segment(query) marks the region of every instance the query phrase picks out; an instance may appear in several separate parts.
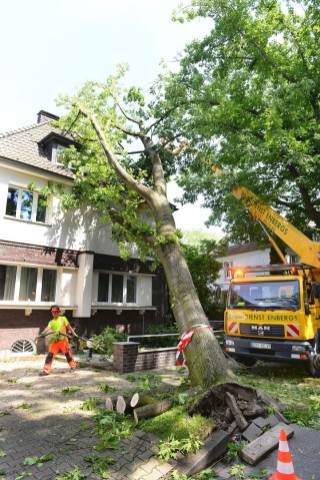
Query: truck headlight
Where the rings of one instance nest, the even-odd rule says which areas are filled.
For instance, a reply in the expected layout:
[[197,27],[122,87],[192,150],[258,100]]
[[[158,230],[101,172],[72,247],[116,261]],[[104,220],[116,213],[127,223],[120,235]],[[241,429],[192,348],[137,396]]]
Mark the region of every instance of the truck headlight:
[[232,340],[227,339],[225,344],[227,345],[225,346],[234,346],[234,341]]

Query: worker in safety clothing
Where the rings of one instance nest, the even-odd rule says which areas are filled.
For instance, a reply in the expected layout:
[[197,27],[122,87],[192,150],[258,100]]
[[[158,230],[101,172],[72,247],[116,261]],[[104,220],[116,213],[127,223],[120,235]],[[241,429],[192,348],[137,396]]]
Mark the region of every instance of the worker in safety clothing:
[[52,364],[56,356],[60,351],[65,354],[66,358],[72,372],[76,367],[76,363],[72,354],[71,354],[69,341],[66,335],[67,333],[71,333],[72,335],[77,336],[66,317],[62,315],[59,306],[55,305],[51,307],[51,311],[53,318],[40,336],[52,332],[49,340],[50,344],[49,349],[42,372],[38,375],[43,376],[50,375]]

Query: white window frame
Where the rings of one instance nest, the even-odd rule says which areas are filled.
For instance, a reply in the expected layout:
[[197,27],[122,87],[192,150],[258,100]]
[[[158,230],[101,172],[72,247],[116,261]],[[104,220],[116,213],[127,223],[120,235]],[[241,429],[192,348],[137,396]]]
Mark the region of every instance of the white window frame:
[[[138,286],[137,275],[124,273],[120,272],[98,271],[97,290],[97,304],[102,305],[112,305],[121,306],[125,305],[132,306],[136,306],[138,303]],[[122,286],[122,302],[111,302],[112,296],[112,275],[117,276],[121,276],[123,281]],[[99,278],[100,274],[104,274],[109,276],[108,287],[108,301],[98,301],[99,282]],[[127,302],[127,281],[128,277],[135,277],[135,302]]]
[[[22,221],[35,223],[38,225],[47,225],[51,218],[51,200],[50,198],[48,204],[46,207],[46,211],[45,218],[44,222],[38,221],[36,219],[39,199],[42,195],[41,192],[35,191],[33,192],[26,188],[20,186],[14,185],[9,184],[7,191],[8,193],[9,189],[14,189],[18,191],[18,195],[16,212],[15,216],[5,213],[6,218],[14,219]],[[32,210],[30,219],[25,219],[20,217],[21,213],[22,200],[22,196],[24,192],[33,194]],[[6,208],[7,206],[7,198],[6,196]]]
[[[50,267],[44,267],[36,265],[19,265],[11,263],[1,263],[1,265],[8,266],[15,266],[17,270],[16,271],[16,277],[15,282],[14,295],[12,300],[0,300],[0,305],[2,304],[13,303],[17,304],[26,303],[30,303],[30,305],[41,304],[46,305],[50,305],[57,302],[60,280],[59,269]],[[26,299],[21,301],[19,298],[21,279],[21,274],[22,268],[33,268],[37,270],[36,295],[33,301]],[[54,300],[45,301],[41,301],[43,270],[54,270],[57,272],[56,277],[56,282],[54,296]]]
[[52,164],[54,164],[58,166],[64,166],[64,164],[60,162],[59,161],[59,153],[60,153],[64,151],[66,147],[60,144],[56,143],[54,143],[52,147],[51,160]]
[[233,266],[233,261],[224,261],[223,264],[223,268],[225,276],[226,281],[227,280],[232,278],[232,272],[231,270]]

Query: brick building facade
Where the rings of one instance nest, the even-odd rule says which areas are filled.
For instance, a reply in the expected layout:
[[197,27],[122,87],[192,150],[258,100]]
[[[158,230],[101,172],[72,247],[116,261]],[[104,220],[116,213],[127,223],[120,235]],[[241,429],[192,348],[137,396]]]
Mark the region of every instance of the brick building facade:
[[40,110],[37,123],[13,132],[0,134],[0,352],[36,350],[34,339],[50,320],[50,305],[59,304],[71,323],[78,325],[79,331],[88,335],[100,333],[107,325],[134,334],[143,333],[150,326],[163,322],[168,308],[166,285],[162,268],[152,272],[149,263],[140,261],[133,246],[131,259],[127,261],[120,260],[118,246],[111,239],[111,229],[109,224],[102,225],[89,206],[80,211],[63,211],[58,197],[52,194],[43,201],[43,190],[49,182],[67,191],[71,191],[73,183],[73,172],[59,163],[58,151],[71,145],[81,148],[72,138],[64,137],[50,122],[58,117]]

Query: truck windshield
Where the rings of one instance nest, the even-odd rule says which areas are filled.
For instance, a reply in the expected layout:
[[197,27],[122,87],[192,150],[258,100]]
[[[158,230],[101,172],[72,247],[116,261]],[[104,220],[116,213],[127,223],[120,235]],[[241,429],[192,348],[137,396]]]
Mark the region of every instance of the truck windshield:
[[259,309],[263,310],[267,308],[293,310],[298,310],[300,306],[299,284],[298,280],[277,281],[273,281],[234,282],[230,284],[227,304],[228,308],[247,309]]

